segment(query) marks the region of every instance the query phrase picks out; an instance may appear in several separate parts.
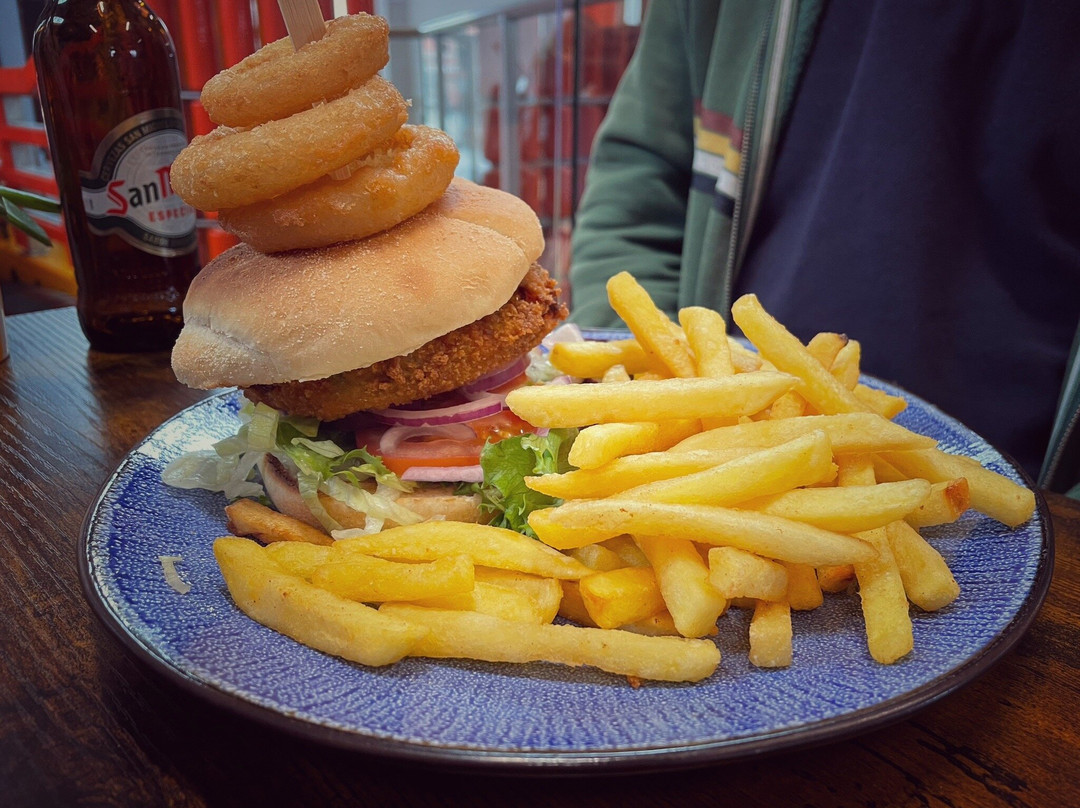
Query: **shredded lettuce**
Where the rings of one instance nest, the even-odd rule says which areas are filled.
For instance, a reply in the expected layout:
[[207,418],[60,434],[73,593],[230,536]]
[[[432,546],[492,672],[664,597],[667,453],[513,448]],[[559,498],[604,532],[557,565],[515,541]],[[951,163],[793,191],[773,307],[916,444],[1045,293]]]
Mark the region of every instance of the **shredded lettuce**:
[[[287,416],[268,406],[245,401],[239,412],[241,425],[235,435],[217,442],[212,448],[184,454],[167,465],[162,476],[165,484],[186,489],[199,488],[223,493],[231,500],[247,497],[268,501],[262,484],[257,480],[256,465],[266,454],[272,454],[295,473],[300,495],[311,511],[328,531],[341,527],[329,514],[318,497],[321,492],[367,514],[373,524],[382,525],[388,517],[401,524],[419,521],[421,517],[394,501],[399,493],[413,490],[413,484],[402,481],[384,465],[381,459],[362,448],[346,450],[340,447],[349,437],[346,433],[332,434],[315,419]],[[375,494],[360,487],[372,479],[376,484]]]
[[[240,411],[241,425],[236,435],[217,442],[212,449],[186,453],[168,464],[163,473],[163,482],[178,488],[199,488],[225,493],[230,500],[247,497],[268,501],[254,466],[267,454],[272,454],[295,473],[301,497],[325,529],[331,532],[342,530],[319,499],[322,493],[367,515],[365,532],[378,531],[387,520],[406,525],[421,521],[421,517],[395,501],[400,493],[414,490],[415,486],[390,471],[379,457],[362,448],[343,450],[352,436],[331,431],[314,419],[289,417],[265,405],[246,402]],[[492,516],[490,523],[536,537],[526,521],[531,511],[557,504],[557,500],[527,488],[524,477],[570,470],[567,456],[577,430],[551,430],[543,435],[529,434],[486,444],[479,459],[485,481],[458,486],[458,494],[481,494],[481,509]],[[377,484],[374,493],[364,489],[372,480]]]
[[558,500],[530,489],[525,485],[524,478],[528,476],[565,472],[571,469],[567,456],[577,430],[555,429],[544,435],[528,434],[486,444],[481,454],[480,463],[484,473],[484,481],[459,488],[460,493],[479,493],[481,497],[481,509],[493,515],[490,524],[511,529],[534,538],[536,537],[526,519],[532,511],[557,504]]

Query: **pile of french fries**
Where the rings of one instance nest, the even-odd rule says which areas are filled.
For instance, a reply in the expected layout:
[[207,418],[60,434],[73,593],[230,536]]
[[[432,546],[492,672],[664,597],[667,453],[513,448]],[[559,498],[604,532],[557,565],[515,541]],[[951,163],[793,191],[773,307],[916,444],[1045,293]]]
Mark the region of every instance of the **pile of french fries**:
[[729,336],[724,318],[712,310],[688,306],[674,323],[631,276],[622,272],[607,284],[610,303],[631,330],[629,340],[556,343],[549,358],[556,368],[587,383],[519,388],[506,397],[511,411],[537,427],[580,427],[569,457],[573,471],[527,478],[528,486],[560,502],[528,519],[540,542],[491,526],[435,521],[369,534],[338,532],[335,539],[248,500],[229,505],[230,530],[269,544],[225,536],[214,548],[232,597],[248,615],[308,645],[368,665],[387,664],[405,656],[465,657],[497,662],[545,661],[597,667],[638,680],[697,681],[713,674],[721,658],[712,636],[727,609],[750,609],[749,658],[759,668],[785,667],[794,662],[791,612],[821,607],[827,593],[857,593],[861,601],[868,653],[880,663],[894,663],[914,648],[910,604],[927,612],[942,609],[959,596],[959,586],[943,558],[918,529],[955,521],[971,507],[1013,528],[1032,517],[1034,493],[970,459],[942,452],[933,440],[893,422],[905,400],[860,383],[860,344],[838,333],[819,333],[805,345],[768,314],[752,294],[736,300],[731,315],[755,351]]

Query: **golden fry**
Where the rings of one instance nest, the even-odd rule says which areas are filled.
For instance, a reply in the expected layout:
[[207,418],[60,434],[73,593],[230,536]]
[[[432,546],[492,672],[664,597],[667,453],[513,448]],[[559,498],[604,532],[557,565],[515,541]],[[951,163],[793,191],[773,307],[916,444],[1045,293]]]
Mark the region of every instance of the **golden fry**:
[[[673,451],[682,451],[739,447],[764,447],[773,446],[819,429],[825,431],[836,454],[867,453],[914,449],[928,449],[937,445],[934,439],[913,432],[874,413],[853,413],[838,415],[820,415],[774,420],[751,421],[718,428],[689,437],[673,447]],[[913,474],[907,476],[918,477],[923,475]]]
[[[852,564],[858,582],[869,652],[874,659],[883,664],[891,664],[909,653],[913,647],[913,630],[904,585],[884,527],[857,534],[877,550],[876,557]],[[850,486],[861,492],[877,488],[873,460],[869,454],[842,459],[837,480],[841,486]],[[903,483],[889,483],[897,486]]]
[[687,307],[679,310],[679,319],[687,338],[694,360],[696,375],[703,377],[720,377],[732,375],[736,372],[732,359],[731,348],[726,331],[726,324],[718,312],[702,307]]
[[535,625],[513,623],[477,613],[434,610],[401,604],[385,604],[379,612],[400,618],[431,630],[413,651],[414,655],[441,658],[467,658],[495,662],[520,663],[542,661],[571,665],[588,665],[616,674],[652,680],[671,681],[698,681],[712,675],[720,662],[720,652],[712,641],[677,637],[645,636],[627,631],[616,631],[565,625]]
[[709,580],[714,589],[727,599],[750,598],[757,600],[777,601],[786,600],[789,585],[787,567],[783,564],[771,561],[751,553],[732,547],[712,547],[708,553]]
[[960,588],[947,564],[938,551],[933,547],[913,528],[905,522],[895,522],[886,528],[889,544],[896,562],[908,599],[915,605],[925,611],[935,611],[954,601],[959,596]]
[[650,561],[630,535],[622,534],[603,541],[602,546],[614,552],[622,561],[624,566],[639,567],[650,567]]
[[249,499],[239,499],[225,507],[228,531],[236,535],[254,538],[265,544],[284,541],[303,542],[319,545],[331,545],[334,541],[328,534],[301,521]]
[[802,381],[797,390],[821,414],[835,414],[867,411],[866,407],[819,362],[815,359],[801,342],[764,310],[755,295],[742,295],[732,306],[732,317],[747,337],[758,349],[762,356],[780,371],[797,377]]
[[608,571],[622,568],[629,565],[616,553],[601,543],[593,543],[581,547],[569,549],[566,553],[591,569],[598,571]]
[[861,345],[857,340],[849,339],[836,355],[830,368],[832,375],[847,389],[854,390],[860,379]]
[[836,471],[830,444],[824,432],[818,431],[794,439],[779,446],[766,448],[717,466],[687,475],[649,483],[622,492],[621,496],[634,500],[677,504],[732,505],[769,494],[788,491],[798,486],[809,485],[834,479]]
[[913,647],[913,629],[908,608],[908,601],[898,567],[884,528],[858,534],[879,550],[876,558],[854,564],[866,629],[868,649],[875,660],[884,664],[891,664],[909,653]]
[[648,355],[637,341],[632,339],[605,342],[595,341],[573,342],[560,342],[553,345],[549,355],[549,360],[554,367],[569,376],[588,379],[600,379],[613,365],[620,365],[632,376],[645,371],[666,374],[666,367],[658,360]]
[[813,610],[822,605],[823,601],[822,589],[819,583],[815,569],[810,565],[782,562],[788,574],[788,582],[787,599],[792,610],[798,611]]
[[606,497],[639,485],[698,472],[746,455],[756,450],[752,448],[733,448],[729,449],[676,452],[654,452],[617,458],[598,468],[574,470],[561,474],[551,474],[524,478],[527,486],[536,491],[561,499],[577,499]]
[[1010,527],[1016,527],[1030,519],[1035,510],[1035,496],[1033,491],[983,466],[973,459],[949,454],[937,449],[886,452],[883,458],[908,476],[924,478],[932,483],[943,482],[963,477],[967,479],[969,485],[970,507],[995,519]]
[[512,570],[560,579],[578,579],[593,572],[577,561],[517,532],[486,525],[446,521],[428,521],[412,525],[395,527],[374,534],[351,535],[349,531],[342,532],[333,549],[339,553],[357,552],[394,560],[411,561],[432,561],[448,555],[467,555],[477,565]]
[[696,420],[680,419],[671,421],[627,423],[607,423],[590,426],[580,431],[572,445],[567,459],[570,464],[580,469],[598,468],[620,457],[666,450],[682,440],[700,431],[700,422]]
[[395,662],[410,652],[429,631],[426,627],[378,612],[362,604],[337,596],[287,572],[256,542],[244,538],[224,537],[214,541],[214,553],[232,598],[239,608],[252,619],[315,649],[365,665],[378,666]]
[[924,527],[955,522],[970,507],[970,490],[967,478],[960,478],[933,483],[929,493],[921,505],[904,518],[914,528]]
[[566,503],[557,507],[534,511],[528,520],[542,542],[561,549],[581,546],[625,533],[648,536],[681,535],[703,544],[733,546],[774,559],[821,566],[853,562],[873,557],[876,551],[865,542],[855,537],[830,532],[802,523],[758,513],[711,506],[661,504],[616,498],[608,500],[580,500]]
[[789,603],[782,601],[758,601],[755,605],[749,631],[750,648],[749,661],[756,666],[763,668],[774,668],[791,666],[793,660],[792,629]]
[[749,415],[760,411],[796,384],[796,379],[785,374],[761,371],[716,379],[684,378],[647,381],[635,380],[618,384],[595,384],[518,387],[506,396],[507,406],[517,415],[535,426],[555,428],[587,426],[600,423],[644,422]]
[[695,376],[695,368],[687,346],[674,334],[668,317],[658,309],[646,290],[628,272],[621,272],[610,278],[607,283],[609,303],[626,324],[647,353],[663,362],[673,376],[687,378]]
[[313,584],[348,599],[363,602],[406,601],[464,593],[472,590],[475,582],[473,562],[465,555],[445,556],[427,563],[403,563],[351,552],[346,559],[332,561],[317,568],[310,579]]
[[710,584],[708,568],[697,549],[689,540],[671,537],[652,537],[638,536],[635,540],[652,566],[664,602],[680,634],[689,637],[703,637],[714,631],[717,619],[726,607],[728,601]]
[[557,588],[557,596],[554,600],[540,601],[525,592],[477,580],[472,591],[411,601],[412,605],[459,611],[473,611],[510,621],[539,624],[551,623],[558,611],[562,596],[560,582],[554,579],[548,579]]
[[884,526],[913,512],[927,498],[932,486],[924,480],[913,479],[904,481],[865,486],[801,488],[743,503],[743,507],[815,525],[824,529],[842,533],[855,533]]
[[891,395],[883,391],[858,383],[853,389],[854,396],[871,410],[889,419],[894,418],[906,409],[907,403],[903,398]]
[[772,419],[793,418],[800,417],[806,414],[807,405],[805,399],[796,392],[791,391],[778,398],[770,407],[768,411],[768,417]]
[[280,541],[266,545],[267,555],[290,573],[305,579],[310,580],[316,569],[330,560],[332,552],[332,547],[305,542],[287,541]]
[[631,381],[631,375],[626,369],[624,365],[616,364],[607,369],[599,380],[603,383],[611,383],[627,381]]
[[840,351],[848,344],[849,340],[846,335],[832,332],[819,332],[806,345],[807,350],[825,369],[831,369]]
[[849,564],[825,565],[817,569],[817,576],[820,588],[823,592],[838,593],[847,590],[855,580],[855,571],[853,565]]
[[650,567],[625,567],[620,569],[595,573],[578,581],[578,588],[586,609],[593,623],[602,628],[612,629],[647,618],[665,609],[665,603],[654,572]]

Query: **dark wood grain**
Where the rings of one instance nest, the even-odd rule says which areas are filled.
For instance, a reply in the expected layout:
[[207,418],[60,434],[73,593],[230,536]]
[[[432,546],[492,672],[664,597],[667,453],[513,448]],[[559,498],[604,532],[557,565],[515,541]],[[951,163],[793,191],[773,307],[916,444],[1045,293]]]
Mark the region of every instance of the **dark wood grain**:
[[1080,805],[1080,729],[1080,504],[1048,494],[1057,539],[1055,572],[1045,604],[1029,632],[1005,658],[974,682],[894,725],[842,742],[755,760],[667,774],[539,780],[446,772],[399,764],[307,743],[219,709],[165,680],[129,653],[97,622],[81,592],[75,560],[81,522],[97,491],[127,451],[162,421],[205,395],[175,383],[165,354],[105,356],[89,351],[70,308],[9,317],[7,324],[12,357],[0,366],[0,627],[0,806],[230,806],[251,805],[488,806],[689,806],[972,806],[977,808]]

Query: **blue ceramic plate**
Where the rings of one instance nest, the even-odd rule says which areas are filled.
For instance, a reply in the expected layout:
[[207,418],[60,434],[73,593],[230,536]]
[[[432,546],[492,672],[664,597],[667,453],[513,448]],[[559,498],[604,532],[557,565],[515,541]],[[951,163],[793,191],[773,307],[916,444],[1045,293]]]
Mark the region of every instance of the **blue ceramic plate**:
[[[915,651],[898,664],[883,667],[868,657],[857,595],[829,595],[823,608],[793,615],[794,664],[787,670],[760,671],[748,663],[748,614],[734,611],[720,620],[721,666],[709,680],[691,685],[647,683],[634,690],[624,679],[594,670],[536,663],[524,665],[409,659],[383,669],[369,669],[311,650],[250,620],[232,604],[211,552],[212,539],[225,533],[222,496],[167,488],[160,480],[164,465],[182,452],[204,447],[236,431],[238,394],[229,391],[209,397],[166,422],[131,452],[105,486],[86,519],[79,560],[86,596],[106,625],[145,661],[212,702],[300,735],[339,746],[401,759],[462,767],[559,773],[577,770],[645,770],[703,764],[844,737],[897,719],[965,684],[1001,657],[1025,632],[1046,593],[1052,566],[1053,546],[1049,518],[1041,497],[1035,517],[1014,531],[972,512],[953,525],[923,531],[947,560],[963,590],[959,600],[938,614],[914,612]],[[907,396],[911,406],[896,420],[938,439],[943,449],[971,456],[1017,481],[1030,484],[1017,469],[972,432],[919,399]],[[167,584],[159,557],[179,555],[178,572],[192,589],[182,596]]]

